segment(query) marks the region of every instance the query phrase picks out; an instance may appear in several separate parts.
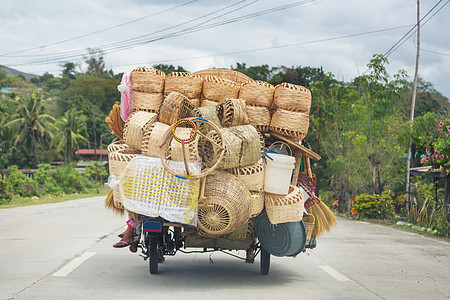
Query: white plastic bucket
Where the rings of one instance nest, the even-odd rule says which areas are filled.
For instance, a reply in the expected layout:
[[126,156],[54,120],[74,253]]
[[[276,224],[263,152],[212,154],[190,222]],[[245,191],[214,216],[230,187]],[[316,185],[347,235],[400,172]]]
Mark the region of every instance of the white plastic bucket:
[[266,159],[267,166],[266,164],[264,187],[264,191],[270,193],[282,195],[287,195],[289,191],[289,187],[291,182],[292,173],[295,166],[295,157],[291,156],[273,153],[268,153]]

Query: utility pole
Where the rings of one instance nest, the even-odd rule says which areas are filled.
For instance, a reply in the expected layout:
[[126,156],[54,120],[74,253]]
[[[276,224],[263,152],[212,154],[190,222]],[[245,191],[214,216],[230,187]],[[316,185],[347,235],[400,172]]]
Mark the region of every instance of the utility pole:
[[410,214],[411,194],[410,174],[411,160],[412,133],[413,129],[414,114],[416,97],[417,82],[418,76],[418,72],[420,49],[420,0],[417,0],[417,43],[415,73],[413,87],[412,99],[411,108],[411,114],[410,121],[411,121],[410,128],[410,133],[409,146],[407,159],[407,163],[406,194],[406,205],[407,217],[409,218]]

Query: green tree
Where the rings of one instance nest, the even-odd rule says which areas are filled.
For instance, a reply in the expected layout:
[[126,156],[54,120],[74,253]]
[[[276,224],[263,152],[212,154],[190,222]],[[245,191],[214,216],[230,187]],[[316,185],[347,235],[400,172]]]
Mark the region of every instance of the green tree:
[[176,67],[171,64],[170,65],[164,64],[156,64],[158,65],[153,65],[153,68],[158,69],[162,71],[166,74],[169,74],[173,72],[188,72],[187,70],[180,66],[178,66]]

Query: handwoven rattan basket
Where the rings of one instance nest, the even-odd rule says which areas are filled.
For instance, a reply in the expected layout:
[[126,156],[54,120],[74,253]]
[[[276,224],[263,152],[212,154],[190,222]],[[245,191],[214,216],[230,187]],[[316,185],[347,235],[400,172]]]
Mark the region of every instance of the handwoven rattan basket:
[[222,172],[215,172],[206,177],[205,190],[205,198],[199,203],[198,210],[198,228],[211,236],[219,236],[231,233],[237,229],[247,224],[250,217],[251,209],[251,194],[242,182],[236,177],[228,173]]
[[260,191],[251,191],[252,198],[251,217],[255,217],[259,215],[262,211],[264,208],[264,199],[265,197],[264,192]]
[[160,149],[160,145],[165,133],[168,129],[171,126],[160,122],[154,122],[145,132],[142,141],[142,154],[146,156],[155,157],[159,157]]
[[221,122],[222,126],[227,127],[243,125],[249,124],[248,117],[246,111],[246,105],[244,100],[240,99],[234,99],[228,98],[219,102],[217,106],[217,112],[219,119]]
[[164,92],[166,96],[171,92],[175,91],[180,93],[190,99],[195,98],[200,98],[203,84],[203,79],[201,76],[197,75],[187,72],[173,72],[166,76],[165,81],[165,85]]
[[137,111],[130,114],[125,124],[124,129],[123,135],[124,141],[127,145],[135,149],[140,150],[142,149],[142,141],[144,133],[151,124],[157,120],[157,114],[143,111]]
[[[135,157],[141,154],[141,152],[137,150],[129,148],[125,148],[109,153],[109,167],[110,175],[114,175],[117,181],[119,180],[122,173],[127,164]],[[114,204],[116,208],[124,209],[118,186],[113,188],[113,194]]]
[[280,108],[288,110],[309,113],[311,105],[311,95],[310,91],[306,88],[301,86],[288,83],[281,83],[275,87],[274,94],[274,108]]
[[161,103],[163,99],[163,94],[161,93],[147,93],[143,92],[133,91],[132,95],[133,101],[133,111],[145,111],[157,113],[161,105]]
[[264,186],[264,182],[265,166],[264,160],[261,158],[257,164],[247,166],[238,168],[233,168],[228,170],[228,172],[238,177],[246,186],[250,191],[262,191]]
[[205,78],[205,77],[210,76],[215,76],[227,79],[236,82],[237,84],[241,84],[250,81],[252,81],[252,79],[246,75],[240,72],[234,70],[222,69],[204,69],[206,70],[202,70],[192,73],[198,75],[199,75]]
[[239,93],[239,98],[244,99],[247,105],[258,106],[269,108],[272,106],[274,90],[274,86],[266,82],[262,81],[251,81],[245,83],[241,85]]
[[162,93],[164,88],[165,73],[157,69],[144,67],[142,68],[138,68],[134,69],[131,73],[131,86],[132,90],[137,91],[151,93]]
[[121,140],[118,141],[116,141],[108,145],[107,149],[108,151],[108,155],[113,152],[117,152],[116,151],[129,148],[130,147]]
[[236,136],[240,138],[242,142],[241,146],[241,150],[239,166],[243,167],[251,165],[258,163],[263,154],[264,148],[264,140],[261,134],[257,131],[255,127],[251,125],[244,125],[240,126],[229,127],[230,129]]
[[204,79],[203,86],[202,94],[204,99],[208,99],[218,101],[228,98],[237,98],[239,90],[239,85],[233,81],[219,77],[215,76],[208,76]]
[[283,109],[277,109],[272,116],[270,126],[270,131],[278,133],[293,139],[297,141],[301,140],[307,135],[309,124],[309,115],[305,113],[299,112],[288,111]]
[[264,132],[268,132],[269,130],[270,123],[271,117],[270,111],[265,107],[251,106],[247,105],[246,110],[248,118],[250,124],[256,127],[259,131]]
[[[222,128],[222,126],[219,119],[217,115],[217,111],[215,106],[209,106],[207,107],[202,107],[195,109],[192,110],[190,115],[193,117],[198,117],[209,120],[220,128]],[[206,134],[212,129],[211,127],[203,124],[199,124],[198,126],[198,130],[203,133]]]
[[201,101],[198,99],[189,99],[189,101],[190,103],[193,108],[197,108],[201,106],[200,105]]
[[265,193],[265,206],[268,217],[271,223],[275,225],[276,224],[291,222],[298,222],[302,220],[303,213],[304,207],[304,202],[303,195],[299,188],[295,186],[291,185],[289,191],[288,195],[279,195],[275,194]]
[[254,224],[255,220],[251,218],[248,222],[231,233],[225,236],[226,239],[235,240],[244,240],[248,238],[250,238],[254,236]]
[[[198,149],[199,134],[193,140],[185,145],[186,157],[186,161],[191,162],[200,161]],[[165,156],[170,156],[170,159],[174,161],[184,161],[183,148],[181,143],[173,139],[168,150],[170,152]],[[192,128],[188,128],[176,127],[175,132],[176,136],[182,139],[185,139],[191,136],[193,130]]]
[[207,99],[203,99],[201,102],[201,105],[199,106],[203,107],[216,106],[220,103],[219,102],[213,101]]
[[314,227],[315,222],[315,218],[312,214],[308,214],[303,216],[303,222],[305,226],[306,230],[307,237],[306,241],[306,245],[308,245],[312,236],[312,234]]
[[166,96],[162,103],[159,113],[159,121],[166,124],[171,125],[177,121],[177,120],[185,118],[189,116],[193,107],[190,103],[187,97],[180,93],[176,92],[172,92]]

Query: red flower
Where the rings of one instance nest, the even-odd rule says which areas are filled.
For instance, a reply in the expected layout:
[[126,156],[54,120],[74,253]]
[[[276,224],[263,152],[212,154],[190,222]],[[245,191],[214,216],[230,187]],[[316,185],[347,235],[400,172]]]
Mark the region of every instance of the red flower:
[[333,205],[338,205],[339,200],[338,202],[338,200],[334,200],[332,201]]
[[357,210],[356,212],[352,207],[351,212],[353,215],[357,214]]

